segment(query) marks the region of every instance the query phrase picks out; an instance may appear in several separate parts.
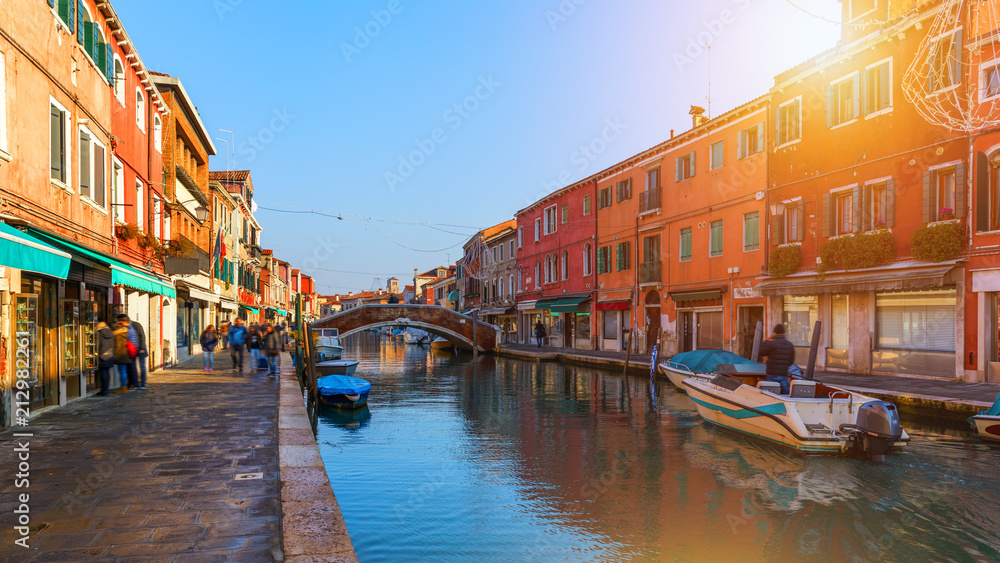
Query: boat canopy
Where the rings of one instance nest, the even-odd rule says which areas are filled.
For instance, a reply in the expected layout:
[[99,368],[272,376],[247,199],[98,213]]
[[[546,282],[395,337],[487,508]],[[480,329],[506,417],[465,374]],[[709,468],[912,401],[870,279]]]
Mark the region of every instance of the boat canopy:
[[983,411],[979,413],[980,415],[993,416],[1000,416],[1000,396],[999,394],[996,400],[990,409]]
[[[764,372],[765,366],[749,360],[729,351],[717,349],[706,349],[681,353],[674,356],[669,360],[673,363],[684,365],[693,373],[711,373],[717,371],[718,364],[731,364],[737,366],[748,366],[752,372]],[[736,368],[742,371],[748,370]]]

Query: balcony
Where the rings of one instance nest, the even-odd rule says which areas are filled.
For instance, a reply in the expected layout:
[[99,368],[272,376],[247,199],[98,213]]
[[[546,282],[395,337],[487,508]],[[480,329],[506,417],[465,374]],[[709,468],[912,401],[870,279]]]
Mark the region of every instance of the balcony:
[[644,213],[661,209],[661,187],[655,187],[645,191],[640,194],[640,213]]
[[655,261],[644,262],[640,264],[640,283],[658,283],[662,281],[662,261],[657,260]]

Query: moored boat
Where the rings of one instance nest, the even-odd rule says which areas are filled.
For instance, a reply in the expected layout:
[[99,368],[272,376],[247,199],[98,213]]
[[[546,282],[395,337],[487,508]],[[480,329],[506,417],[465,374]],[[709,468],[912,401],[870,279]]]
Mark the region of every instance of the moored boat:
[[324,360],[337,360],[341,358],[343,350],[338,338],[334,336],[319,336],[317,339],[316,350],[318,354],[322,355]]
[[999,395],[990,409],[983,411],[969,419],[970,422],[983,440],[1000,441],[1000,397]]
[[677,388],[684,391],[683,380],[692,377],[696,377],[707,380],[713,378],[719,365],[726,365],[728,369],[746,373],[764,373],[766,368],[761,364],[749,360],[729,351],[718,349],[706,349],[680,353],[663,362],[659,363],[659,369]]
[[317,379],[317,387],[320,400],[327,405],[338,408],[348,408],[352,409],[364,406],[367,402],[368,396],[371,389],[371,384],[365,380],[347,375],[332,374]]
[[342,375],[353,376],[359,364],[359,361],[353,360],[345,360],[334,360],[322,361],[315,364],[320,377],[331,375]]
[[438,337],[433,340],[430,345],[432,349],[443,350],[450,348],[452,345],[448,340],[441,337]]
[[808,453],[858,453],[869,457],[874,461],[884,461],[888,452],[907,445],[909,437],[901,425],[895,405],[854,392],[809,380],[795,379],[791,381],[789,394],[781,396],[779,384],[764,380],[764,374],[731,373],[717,375],[710,380],[690,377],[682,381],[689,396],[695,403],[699,414],[707,421],[738,432]]

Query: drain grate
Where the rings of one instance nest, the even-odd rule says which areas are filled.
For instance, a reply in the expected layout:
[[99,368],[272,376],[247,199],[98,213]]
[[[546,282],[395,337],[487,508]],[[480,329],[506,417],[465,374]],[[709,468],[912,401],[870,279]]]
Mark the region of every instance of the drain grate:
[[238,481],[247,480],[254,480],[263,478],[263,472],[259,473],[251,473],[239,474],[235,475],[234,480]]

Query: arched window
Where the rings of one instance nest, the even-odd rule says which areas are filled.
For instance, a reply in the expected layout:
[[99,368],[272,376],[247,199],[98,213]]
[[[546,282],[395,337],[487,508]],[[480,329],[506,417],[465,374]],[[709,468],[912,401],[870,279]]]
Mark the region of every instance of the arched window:
[[125,78],[124,67],[121,58],[115,53],[113,63],[114,77],[113,84],[115,97],[122,106],[125,106]]
[[145,123],[145,97],[141,89],[142,88],[136,88],[136,120],[137,124],[141,130],[145,131],[146,126]]
[[591,273],[591,247],[590,243],[585,244],[583,259],[583,272],[585,276],[590,275]]
[[[520,269],[519,269],[517,273],[517,287],[519,292],[522,287],[523,287],[522,278],[522,273]],[[513,286],[511,292],[512,296],[513,296],[515,292],[514,291]],[[513,276],[511,277],[512,281],[512,285],[513,283]]]
[[495,302],[502,299],[502,295],[503,289],[502,283],[498,285],[498,280],[494,278],[493,282],[493,294]]
[[535,270],[534,275],[534,279],[535,289],[539,288],[541,283],[540,276],[541,264],[540,260],[536,260]]
[[515,295],[515,282],[514,277],[512,274],[509,279],[509,287],[510,285],[509,298],[512,299]]
[[561,265],[562,273],[562,280],[568,280],[568,251],[564,250],[562,254],[562,261]]
[[154,114],[153,119],[154,145],[157,151],[162,152],[162,124],[160,116],[158,114]]
[[487,284],[484,284],[483,289],[482,301],[484,304],[488,301],[489,297],[489,283],[485,283]]

